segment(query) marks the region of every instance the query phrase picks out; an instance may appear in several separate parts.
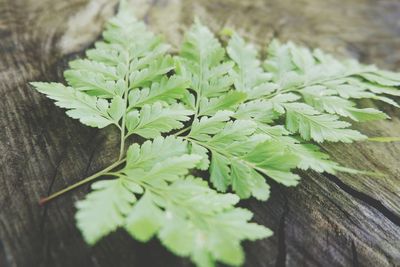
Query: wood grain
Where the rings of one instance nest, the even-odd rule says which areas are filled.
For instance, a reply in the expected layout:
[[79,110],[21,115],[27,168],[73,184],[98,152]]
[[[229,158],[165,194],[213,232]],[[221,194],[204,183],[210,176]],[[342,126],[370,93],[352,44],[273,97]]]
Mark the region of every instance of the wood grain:
[[[111,235],[92,248],[86,246],[74,223],[74,202],[84,196],[89,187],[84,187],[53,202],[43,208],[36,204],[39,198],[75,182],[112,162],[117,155],[118,133],[110,129],[100,131],[86,127],[67,117],[47,99],[30,88],[28,81],[61,81],[68,60],[77,57],[99,37],[104,21],[114,13],[116,1],[98,0],[0,0],[0,169],[0,266],[148,266],[152,267],[177,266],[192,266],[188,261],[174,256],[168,252],[155,240],[147,244],[139,244],[122,231]],[[272,238],[245,245],[247,254],[245,267],[274,266],[400,266],[400,143],[383,144],[363,142],[349,145],[324,144],[323,148],[337,161],[347,166],[386,173],[385,178],[340,174],[334,176],[302,171],[302,183],[296,188],[285,188],[272,183],[272,198],[266,203],[249,200],[242,204],[255,212],[255,220],[271,228],[276,233]],[[396,0],[324,0],[288,0],[218,1],[200,0],[132,0],[136,7],[138,17],[143,18],[152,30],[163,34],[176,49],[182,38],[182,31],[188,27],[196,15],[216,32],[225,26],[234,27],[248,39],[262,46],[274,37],[324,49],[337,55],[351,57],[392,70],[400,69],[400,2]],[[378,105],[392,116],[392,120],[355,126],[370,136],[398,136],[400,132],[399,111],[384,105]]]

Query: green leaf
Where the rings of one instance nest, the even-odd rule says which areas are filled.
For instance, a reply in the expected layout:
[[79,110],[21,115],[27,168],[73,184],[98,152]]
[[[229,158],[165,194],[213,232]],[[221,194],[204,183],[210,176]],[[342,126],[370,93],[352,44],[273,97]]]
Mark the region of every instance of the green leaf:
[[154,164],[153,168],[147,173],[145,175],[142,179],[146,179],[148,183],[157,183],[162,180],[171,182],[178,180],[182,176],[188,174],[188,170],[194,168],[200,160],[201,156],[193,154],[191,155],[183,155],[178,157],[174,157],[166,159],[162,162],[157,162],[159,163]]
[[201,160],[196,167],[201,170],[208,170],[210,163],[210,162],[207,149],[195,143],[191,143],[191,153],[194,154],[201,156],[202,158]]
[[199,115],[213,115],[219,111],[222,110],[231,110],[235,109],[238,105],[239,104],[243,102],[246,98],[247,97],[245,93],[235,91],[231,91],[226,94],[219,97],[212,98],[208,99],[207,98],[203,98],[200,100]]
[[289,88],[293,86],[297,86],[303,84],[304,80],[300,74],[296,73],[296,67],[293,62],[291,47],[294,45],[291,43],[282,45],[279,41],[273,40],[269,45],[267,51],[267,58],[264,63],[263,66],[266,71],[272,74],[272,81],[278,84],[280,88]]
[[358,90],[367,90],[375,94],[386,94],[396,96],[400,96],[400,91],[398,88],[389,86],[384,86],[374,83],[367,81],[354,78],[352,78],[347,80],[348,84],[353,86],[354,87],[358,88]]
[[279,86],[270,82],[272,75],[263,71],[261,67],[261,63],[258,58],[257,51],[253,45],[246,43],[241,37],[236,34],[234,34],[230,40],[227,49],[229,57],[237,64],[237,68],[235,68],[231,71],[231,75],[234,79],[234,84],[237,91],[246,92],[249,99],[255,99],[271,93],[276,90]]
[[87,75],[89,76],[98,74],[102,75],[105,80],[112,80],[116,81],[120,78],[117,74],[117,70],[115,67],[109,66],[101,62],[85,59],[78,59],[69,62],[69,67],[74,70],[81,72],[83,72]]
[[129,108],[136,107],[141,107],[146,104],[152,104],[156,102],[162,101],[168,103],[172,103],[178,99],[183,98],[186,92],[186,88],[188,87],[188,81],[182,77],[174,75],[169,78],[163,77],[159,83],[158,82],[152,83],[151,88],[144,88],[141,90],[132,90],[129,94]]
[[[243,239],[255,240],[269,236],[273,233],[268,228],[247,222],[253,217],[249,211],[232,207],[238,202],[238,197],[232,194],[221,194],[209,188],[207,182],[201,179],[185,176],[201,157],[187,154],[187,143],[181,139],[170,136],[166,138],[158,137],[153,142],[147,141],[141,146],[135,144],[129,148],[126,166],[115,174],[119,179],[98,182],[93,185],[94,192],[90,193],[85,200],[78,203],[78,211],[77,216],[78,224],[88,242],[93,243],[103,236],[119,227],[124,227],[136,240],[145,241],[156,235],[165,246],[175,253],[182,256],[189,256],[196,262],[205,262],[213,266],[215,259],[226,263],[242,264],[244,257],[243,249],[240,244]],[[171,146],[179,148],[172,152]],[[136,196],[143,194],[137,202]],[[230,255],[234,252],[240,256]],[[96,224],[90,221],[96,219]]]
[[298,157],[286,150],[282,148],[281,144],[275,141],[269,140],[258,145],[249,153],[245,155],[243,159],[248,162],[252,164],[253,168],[262,173],[270,177],[279,183],[281,183],[287,186],[292,186],[297,185],[298,181],[300,178],[298,175],[291,173],[291,169],[295,168],[298,165],[299,161]]
[[196,93],[198,97],[217,97],[229,90],[233,82],[231,77],[228,75],[234,64],[230,62],[221,63],[225,55],[225,51],[221,45],[208,28],[196,21],[196,22],[186,34],[180,53],[179,58],[177,62],[178,66],[177,70],[178,74],[188,78],[191,82],[190,86]]
[[270,123],[277,119],[281,114],[273,108],[272,102],[265,100],[255,100],[241,104],[235,112],[234,117],[238,119],[252,119],[255,121],[263,123]]
[[224,192],[228,189],[227,188],[231,181],[229,163],[230,165],[230,161],[225,157],[216,152],[212,152],[210,170],[210,179],[214,186],[220,191]]
[[238,243],[234,241],[234,237],[238,238],[246,237],[252,240],[258,239],[261,237],[267,237],[272,235],[272,231],[263,227],[262,226],[245,222],[251,218],[251,213],[247,210],[237,208],[228,212],[222,214],[217,218],[221,224],[221,229],[225,229],[217,233],[213,233],[217,236],[212,241],[210,249],[215,257],[225,263],[228,264],[237,266],[243,264],[244,258],[244,254]]
[[291,137],[282,137],[278,139],[282,144],[286,146],[290,152],[299,158],[299,162],[297,167],[300,169],[305,170],[311,169],[318,172],[327,172],[333,174],[335,174],[338,169],[339,165],[335,162],[329,159],[329,155],[325,154],[326,153],[321,152],[319,147],[312,144],[302,143],[295,139]]
[[135,205],[131,210],[127,216],[124,228],[136,239],[140,241],[145,242],[152,238],[158,231],[162,227],[164,219],[164,212],[154,203],[152,198],[151,193],[145,193],[141,198]]
[[145,142],[140,146],[138,144],[134,144],[129,147],[127,151],[126,163],[126,169],[135,169],[133,168],[143,169],[144,171],[148,171],[157,163],[173,157],[178,157],[185,154],[189,154],[187,141],[184,141],[183,139],[172,136],[163,137],[159,136],[152,141],[149,140]]
[[152,105],[144,105],[140,112],[136,110],[131,111],[127,116],[127,120],[126,125],[128,130],[128,134],[136,134],[146,138],[153,138],[160,135],[162,133],[168,132],[174,129],[178,129],[184,127],[182,122],[190,120],[188,116],[193,113],[180,105],[176,105],[168,107],[163,107],[161,103],[157,102]]
[[[391,97],[400,95],[400,74],[360,64],[354,60],[340,61],[318,49],[313,50],[290,43],[271,42],[268,47],[265,61],[261,62],[258,49],[231,30],[228,45],[221,44],[211,31],[198,21],[186,32],[179,54],[175,56],[168,52],[170,47],[162,38],[148,31],[144,22],[138,21],[132,16],[133,10],[126,1],[121,1],[118,14],[107,22],[101,40],[94,44],[94,48],[87,50],[85,58],[71,61],[64,75],[67,86],[57,83],[31,83],[35,88],[67,111],[67,115],[89,126],[101,128],[114,124],[120,131],[120,153],[117,161],[102,171],[84,179],[82,184],[106,174],[115,179],[95,182],[90,193],[77,204],[76,222],[88,244],[92,244],[119,228],[123,228],[135,239],[145,242],[156,236],[172,253],[190,258],[198,267],[215,267],[217,262],[240,267],[244,261],[243,241],[268,237],[273,233],[263,226],[251,223],[252,212],[235,206],[241,198],[254,197],[265,202],[270,196],[269,178],[286,186],[295,186],[301,178],[292,172],[296,169],[333,173],[342,171],[354,174],[373,175],[379,174],[344,167],[333,161],[317,146],[306,141],[349,142],[366,139],[364,135],[348,128],[352,125],[339,117],[359,122],[389,118],[386,114],[372,107],[359,107],[358,99],[379,100],[396,107],[400,105]],[[398,137],[375,137],[368,140],[384,142],[397,141]],[[209,181],[191,176],[197,173],[210,177]],[[217,192],[231,190],[234,194]],[[127,138],[134,134],[141,137]]]
[[[136,238],[143,241],[147,240],[156,234],[164,245],[176,254],[183,256],[189,256],[195,261],[205,261],[212,265],[216,259],[228,263],[232,262],[243,263],[243,252],[239,242],[244,239],[254,240],[271,235],[271,231],[263,227],[248,222],[251,218],[251,212],[232,207],[238,200],[237,196],[230,194],[220,194],[210,189],[206,181],[191,177],[183,178],[191,168],[195,167],[201,156],[187,154],[187,143],[181,139],[170,136],[166,138],[158,137],[153,142],[147,141],[141,146],[133,145],[128,149],[127,167],[120,171],[123,179],[128,180],[132,183],[141,184],[146,193],[134,206],[126,218],[125,228]],[[235,245],[235,252],[242,256],[231,259],[229,250],[220,250],[220,246],[228,247],[232,241]],[[179,148],[181,154],[171,154],[171,145]]]
[[236,142],[241,142],[246,141],[249,137],[251,135],[255,132],[257,125],[256,123],[250,120],[236,120],[234,121],[229,121],[225,124],[224,128],[214,135],[207,143],[211,145],[223,149],[229,149],[230,146]]
[[263,177],[253,169],[247,165],[239,161],[232,161],[232,188],[235,192],[240,198],[248,198],[253,195],[257,199],[265,201],[269,198],[270,190],[269,185],[265,182],[265,178]]
[[126,106],[126,105],[123,99],[119,96],[116,96],[112,99],[108,112],[111,118],[117,123],[122,117],[125,112]]
[[371,82],[372,82],[385,86],[400,86],[400,80],[399,76],[393,73],[382,71],[378,71],[374,72],[364,73],[360,74],[361,77]]
[[[192,259],[197,263],[199,261],[205,261],[209,264],[213,263],[215,259],[227,264],[239,265],[243,263],[244,257],[243,250],[240,245],[240,241],[244,239],[254,240],[269,236],[273,233],[264,227],[252,223],[248,223],[252,216],[251,212],[243,209],[235,208],[229,208],[232,204],[236,203],[238,199],[234,195],[228,194],[223,195],[217,194],[208,188],[207,183],[198,179],[187,179],[178,181],[172,185],[177,195],[181,197],[185,196],[189,197],[193,216],[203,214],[201,217],[193,217],[189,216],[186,220],[177,212],[174,204],[168,206],[168,214],[165,226],[160,232],[159,236],[163,244],[179,255],[187,256],[191,255]],[[195,218],[201,221],[192,221]]]
[[346,129],[350,124],[343,121],[339,121],[337,116],[328,114],[322,114],[305,104],[299,103],[289,103],[284,105],[287,111],[286,124],[287,129],[293,133],[299,133],[304,140],[308,140],[312,139],[318,142],[326,141],[337,142],[339,141],[347,143],[365,139],[365,136],[354,130]]
[[200,120],[195,120],[192,125],[191,130],[188,136],[196,139],[200,141],[203,141],[211,139],[210,138],[209,134],[215,134],[219,132],[220,130],[230,118],[230,116],[234,114],[233,113],[228,111],[218,111],[214,116],[210,117],[203,116]]
[[70,87],[65,87],[64,85],[57,83],[47,83],[35,82],[31,83],[38,91],[44,94],[49,98],[56,101],[55,105],[68,110],[65,114],[75,119],[79,119],[80,122],[91,127],[103,128],[113,123],[113,118],[108,113],[109,104],[106,100],[91,96]]
[[170,215],[171,217],[174,216],[173,220],[171,219],[166,221],[166,225],[162,229],[159,234],[159,238],[161,239],[163,245],[179,256],[190,256],[191,252],[194,248],[193,240],[195,240],[195,236],[193,227],[189,224],[182,218],[177,217],[176,219],[174,215]]
[[311,86],[313,87],[308,87],[302,91],[306,103],[316,108],[318,111],[323,112],[325,111],[331,114],[337,114],[344,117],[348,117],[356,121],[361,121],[380,120],[388,118],[386,114],[376,109],[370,108],[366,108],[362,109],[356,108],[354,103],[346,99],[341,98],[337,96],[332,95],[334,92],[331,91],[322,86]]
[[77,222],[77,226],[81,231],[87,243],[92,245],[104,236],[116,230],[116,229],[124,224],[126,214],[128,213],[132,204],[136,199],[133,193],[129,189],[128,185],[121,179],[98,181],[92,185],[93,192],[89,193],[84,200],[77,202],[76,206],[78,210],[75,217]]
[[289,133],[281,126],[260,126],[261,131],[269,136],[278,143],[286,150],[297,157],[299,161],[297,166],[299,169],[306,170],[311,169],[318,172],[326,172],[334,174],[338,171],[353,173],[361,173],[358,171],[353,169],[347,168],[342,167],[337,163],[331,160],[328,154],[321,152],[321,150],[318,146],[311,144],[306,143],[302,143],[300,138],[293,137],[288,135]]
[[69,70],[64,72],[65,78],[70,86],[79,90],[87,92],[89,94],[105,98],[109,98],[113,97],[116,93],[116,82],[113,80],[106,80],[102,74],[94,72],[89,74],[87,71]]
[[174,67],[174,63],[172,57],[168,55],[168,56],[163,57],[153,61],[151,61],[147,67],[142,69],[138,71],[132,72],[129,77],[130,88],[145,87],[152,83],[152,82],[157,81],[165,74],[172,70]]

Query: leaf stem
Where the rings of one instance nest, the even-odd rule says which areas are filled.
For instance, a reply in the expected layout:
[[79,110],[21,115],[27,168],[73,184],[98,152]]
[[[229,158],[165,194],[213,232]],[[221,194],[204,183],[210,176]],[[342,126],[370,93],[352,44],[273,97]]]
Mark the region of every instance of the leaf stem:
[[124,153],[125,147],[124,149],[125,143],[125,133],[124,129],[125,127],[124,122],[125,124],[124,119],[126,118],[123,118],[123,128],[124,126],[123,131],[121,128],[121,133],[120,146],[120,150],[118,160],[121,160],[124,154]]
[[317,80],[313,81],[307,84],[300,85],[287,88],[280,90],[279,89],[272,93],[264,97],[265,99],[269,99],[280,94],[289,92],[293,91],[297,91],[303,89],[307,87],[325,83],[331,81],[335,81],[333,80],[348,78],[352,76],[356,75],[360,73],[363,73],[363,71],[359,71],[361,72],[352,72],[341,75],[340,75],[333,77],[325,78],[327,79]]
[[187,131],[192,128],[190,127],[192,126],[187,126],[189,127],[186,127],[175,133],[172,135],[178,136],[186,131]]
[[109,166],[102,170],[80,181],[61,190],[47,197],[42,198],[39,200],[39,204],[42,205],[46,204],[46,203],[55,198],[74,189],[91,181],[101,176],[106,174],[113,169],[123,163],[127,159],[123,159],[115,162]]
[[228,158],[235,159],[241,162],[249,167],[254,169],[266,175],[269,175],[263,169],[254,164],[239,157],[229,153],[225,151],[209,145],[209,144],[204,143],[189,137],[181,137],[184,139],[190,142],[195,143],[206,148],[211,151],[214,151]]
[[368,141],[379,142],[396,142],[400,141],[400,137],[385,137],[381,136],[383,137],[370,137],[366,140]]
[[126,61],[128,68],[128,69],[124,76],[125,88],[123,95],[124,105],[125,111],[123,114],[120,130],[121,130],[120,143],[120,151],[118,160],[120,160],[123,158],[125,150],[125,143],[126,135],[125,137],[126,120],[126,116],[128,112],[128,94],[130,87],[129,77],[130,69],[130,64],[131,60],[129,56]]

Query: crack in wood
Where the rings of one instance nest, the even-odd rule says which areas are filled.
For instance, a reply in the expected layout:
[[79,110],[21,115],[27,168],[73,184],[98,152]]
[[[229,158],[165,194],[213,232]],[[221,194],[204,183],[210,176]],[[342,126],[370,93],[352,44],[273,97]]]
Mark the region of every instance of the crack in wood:
[[354,240],[352,240],[352,248],[351,246],[352,252],[352,261],[353,267],[359,267],[358,256]]
[[[59,168],[61,165],[66,155],[66,153],[67,149],[65,149],[60,157],[60,159],[57,164],[55,168],[55,172],[51,180],[51,182],[48,189],[47,194],[48,196],[51,192],[53,186],[58,173]],[[41,235],[43,235],[44,227],[48,212],[48,205],[46,205],[42,208],[44,208],[40,224],[40,231]],[[43,246],[43,250],[41,263],[45,263],[49,250],[49,243],[47,238],[43,238],[44,242]],[[92,162],[96,149],[97,151],[97,146],[95,146],[90,155],[89,155],[87,167],[85,169],[85,174],[86,176],[88,172]],[[93,143],[95,143],[98,132],[97,131],[93,133],[95,134],[90,135],[88,142],[91,147]],[[67,148],[68,146],[69,145],[64,146]]]
[[11,265],[11,264],[8,259],[7,256],[2,240],[0,240],[0,266],[6,267],[10,267]]
[[[40,234],[43,238],[42,251],[42,256],[40,262],[41,263],[45,262],[46,261],[49,249],[49,244],[48,239],[43,237],[44,229],[47,216],[48,212],[48,205],[46,205],[42,208],[44,209],[41,217],[40,226]],[[55,168],[54,174],[51,180],[47,193],[48,196],[51,192],[60,167],[66,155],[68,146],[64,146],[66,147],[61,155],[59,160]]]
[[[89,175],[88,174],[88,172],[92,163],[94,155],[97,150],[98,146],[95,146],[92,150],[89,156],[87,165],[85,169],[85,176]],[[92,135],[91,135],[89,144],[90,146],[96,141],[98,132],[97,131]]]
[[400,226],[400,217],[390,210],[385,206],[378,200],[362,192],[356,190],[348,185],[342,181],[337,177],[336,176],[331,174],[325,173],[324,175],[328,180],[332,182],[344,191],[353,197],[359,200],[372,207],[397,226]]
[[[47,195],[49,195],[50,194],[59,170],[60,165],[61,167],[62,162],[64,159],[65,158],[67,149],[65,149],[61,155],[60,158],[57,163],[55,168],[54,175],[53,175],[47,191]],[[40,224],[40,233],[43,233],[44,223],[45,225],[45,219],[47,215],[48,206],[47,205],[42,208],[44,208]]]
[[286,226],[286,218],[289,212],[289,205],[288,200],[286,195],[286,191],[287,190],[283,189],[279,191],[283,194],[284,200],[283,211],[280,219],[278,231],[278,252],[275,265],[277,267],[282,267],[286,266],[287,247],[286,246],[286,232],[285,234]]

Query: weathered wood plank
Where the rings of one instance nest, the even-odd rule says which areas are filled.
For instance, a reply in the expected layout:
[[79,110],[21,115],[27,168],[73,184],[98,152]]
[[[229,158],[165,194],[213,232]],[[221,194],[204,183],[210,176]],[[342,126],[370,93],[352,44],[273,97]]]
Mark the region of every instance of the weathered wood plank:
[[[189,262],[171,255],[155,241],[145,245],[137,243],[120,230],[92,248],[86,246],[74,225],[74,202],[87,192],[88,188],[82,188],[57,200],[42,209],[36,204],[39,197],[64,187],[112,162],[117,152],[118,134],[112,130],[99,131],[85,127],[67,117],[47,99],[31,90],[27,82],[36,80],[51,81],[61,80],[67,61],[81,52],[98,38],[103,22],[115,12],[115,1],[99,0],[50,1],[0,0],[0,90],[2,97],[0,105],[0,262],[1,266],[191,266]],[[303,179],[300,186],[289,189],[273,184],[271,201],[264,203],[251,200],[243,204],[255,212],[255,220],[270,227],[276,234],[271,238],[246,245],[248,266],[400,266],[400,167],[399,160],[400,144],[357,143],[349,145],[327,145],[322,146],[338,161],[348,166],[382,172],[389,176],[382,178],[341,174],[336,177],[302,172]],[[189,26],[194,16],[198,16],[217,32],[224,26],[234,27],[259,45],[263,45],[275,36],[283,40],[289,39],[313,47],[320,47],[341,56],[350,56],[394,70],[400,67],[400,3],[396,0],[374,0],[324,1],[311,0],[291,1],[256,0],[252,1],[133,0],[137,7],[137,15],[145,20],[153,30],[163,33],[168,41],[177,47],[182,37],[182,29]],[[392,121],[378,122],[356,126],[371,136],[397,136],[400,131],[399,111],[386,106],[380,106],[393,117]]]

